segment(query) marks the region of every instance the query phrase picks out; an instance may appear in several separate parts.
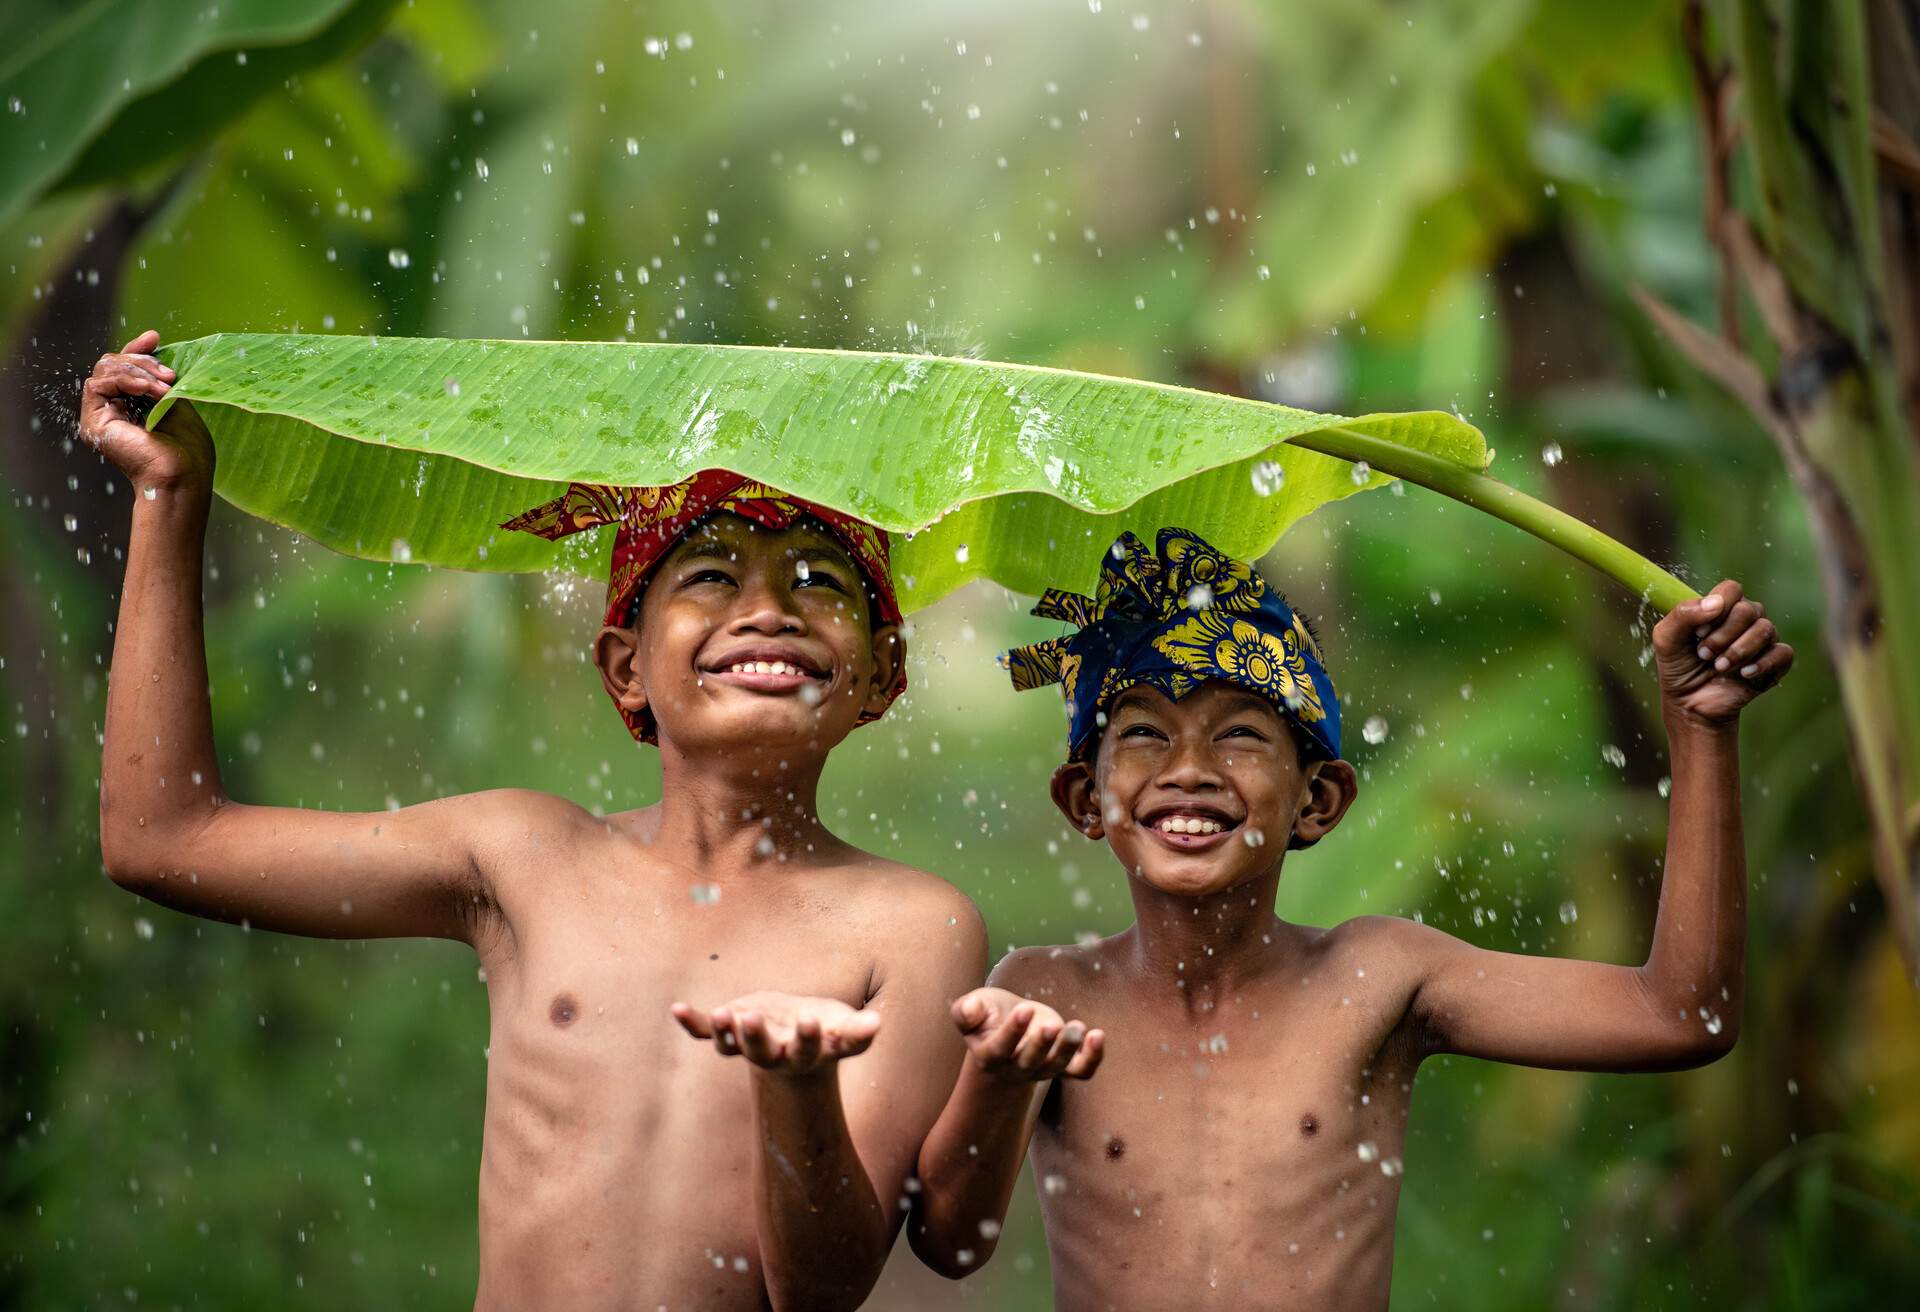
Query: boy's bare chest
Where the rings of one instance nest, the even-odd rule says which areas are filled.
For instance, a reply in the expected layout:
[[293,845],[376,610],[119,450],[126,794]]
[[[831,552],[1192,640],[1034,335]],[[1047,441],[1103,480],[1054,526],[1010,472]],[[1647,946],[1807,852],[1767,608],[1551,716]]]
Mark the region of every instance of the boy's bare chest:
[[1087,1017],[1108,1030],[1106,1056],[1095,1080],[1062,1084],[1036,1139],[1037,1157],[1075,1165],[1091,1182],[1105,1181],[1129,1192],[1175,1190],[1253,1179],[1282,1184],[1304,1173],[1345,1175],[1388,1159],[1391,1172],[1400,1152],[1415,1065],[1388,1000],[1339,988],[1284,991],[1178,1017],[1171,1009],[1117,1008],[1112,1018]]
[[495,1007],[506,1001],[526,1019],[568,1029],[584,1018],[620,1018],[620,1028],[649,1032],[673,1025],[665,1009],[676,1000],[708,1008],[758,990],[833,997],[859,1007],[865,1000],[875,966],[876,948],[856,907],[837,904],[803,882],[775,888],[744,888],[737,882],[705,882],[674,871],[649,871],[596,881],[566,878],[520,909],[502,967],[514,980],[509,1000],[495,994]]

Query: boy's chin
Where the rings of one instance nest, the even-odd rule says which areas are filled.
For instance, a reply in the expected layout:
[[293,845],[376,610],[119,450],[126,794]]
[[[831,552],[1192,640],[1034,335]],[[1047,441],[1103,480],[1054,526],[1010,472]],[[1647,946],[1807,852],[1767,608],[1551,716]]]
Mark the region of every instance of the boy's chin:
[[824,713],[822,708],[805,706],[797,700],[767,698],[752,706],[708,706],[658,718],[661,736],[683,751],[767,752],[781,756],[824,754],[845,739],[857,722],[856,714]]
[[1158,892],[1173,896],[1197,898],[1217,895],[1256,878],[1261,872],[1255,866],[1228,853],[1210,854],[1205,858],[1166,856],[1155,853],[1131,863],[1136,878]]

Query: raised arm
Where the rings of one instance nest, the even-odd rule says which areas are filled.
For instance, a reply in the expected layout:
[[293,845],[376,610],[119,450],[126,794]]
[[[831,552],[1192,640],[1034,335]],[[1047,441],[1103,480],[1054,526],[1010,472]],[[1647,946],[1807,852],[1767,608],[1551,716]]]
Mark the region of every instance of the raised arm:
[[101,778],[101,844],[106,871],[121,886],[184,912],[289,932],[328,937],[437,936],[470,940],[487,900],[484,828],[506,809],[478,797],[448,799],[389,813],[354,814],[243,805],[225,796],[214,748],[204,647],[200,579],[214,465],[212,440],[190,405],[176,403],[153,434],[127,416],[128,397],[163,398],[174,374],[150,354],[159,338],[149,331],[101,360],[82,390],[81,435],[125,473],[134,488],[132,530],[111,665]]
[[1089,1079],[1098,1068],[1105,1035],[995,983],[1012,982],[1017,970],[1010,957],[997,966],[989,985],[962,996],[951,1008],[952,1020],[968,1045],[958,1080],[918,1159],[919,1186],[909,1223],[909,1244],[927,1266],[952,1280],[979,1269],[992,1256],[1044,1097],[1056,1078]]
[[895,914],[884,966],[867,1006],[857,1010],[835,1000],[763,992],[706,1012],[678,1003],[673,1014],[694,1037],[710,1038],[724,1055],[745,1055],[751,1063],[755,1139],[754,1192],[762,1276],[774,1309],[858,1308],[876,1283],[906,1211],[901,1205],[916,1155],[950,1088],[963,1049],[946,1014],[953,999],[979,979],[985,964],[985,935],[977,911],[956,891],[936,897],[920,897]]
[[1744,598],[1739,585],[1727,580],[1703,598],[1682,604],[1658,623],[1653,634],[1672,769],[1669,833],[1652,948],[1644,965],[1631,967],[1484,951],[1422,925],[1400,928],[1416,980],[1410,1010],[1432,1050],[1545,1067],[1613,1071],[1674,1069],[1710,1062],[1730,1049],[1738,1033],[1743,1002],[1746,874],[1739,800],[1737,722],[1742,707],[1785,675],[1794,657],[1758,604]]

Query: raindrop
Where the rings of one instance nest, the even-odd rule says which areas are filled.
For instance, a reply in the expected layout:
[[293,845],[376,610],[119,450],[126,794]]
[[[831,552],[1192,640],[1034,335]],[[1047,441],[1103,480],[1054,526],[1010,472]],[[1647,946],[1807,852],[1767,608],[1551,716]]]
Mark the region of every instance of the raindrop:
[[1260,280],[1269,280],[1271,276],[1271,267],[1265,264],[1258,265],[1257,273]]
[[1351,471],[1352,482],[1357,486],[1364,485],[1372,475],[1371,466],[1365,461],[1359,461],[1354,464]]
[[411,563],[412,557],[410,544],[404,539],[395,538],[392,543],[391,558],[397,563]]
[[1213,604],[1213,592],[1208,585],[1201,583],[1192,586],[1185,595],[1185,607],[1192,611],[1200,611],[1208,609]]
[[142,494],[144,498],[149,501],[155,500],[157,496],[157,490],[154,488],[145,488]]
[[488,179],[490,172],[487,162],[482,158],[476,158],[475,163],[475,169],[478,179],[484,181]]
[[1662,776],[1657,783],[1657,790],[1660,797],[1664,799],[1670,796],[1672,786],[1672,782],[1670,776]]
[[720,901],[721,889],[717,884],[696,882],[690,886],[692,901],[698,905],[712,905]]
[[[1065,1192],[1068,1183],[1065,1176],[1055,1173],[1050,1173],[1043,1177],[1042,1186],[1045,1193],[1050,1196],[1057,1196]],[[1097,12],[1098,0],[1093,0]]]
[[683,51],[691,49],[694,43],[693,36],[688,32],[681,32],[674,37],[674,45],[676,49]]
[[855,144],[857,140],[857,134],[852,128],[844,128],[840,135],[840,139],[843,146],[849,147]]
[[1377,1145],[1371,1141],[1364,1141],[1358,1145],[1357,1153],[1360,1161],[1370,1163],[1378,1160],[1379,1156]]
[[144,917],[138,917],[133,924],[137,936],[143,940],[151,940],[154,936],[154,927],[151,921]]
[[968,562],[970,553],[967,544],[961,544],[955,550],[954,557],[957,563],[963,564]]
[[1264,845],[1265,841],[1264,831],[1257,827],[1251,827],[1243,833],[1243,842],[1250,848],[1257,848]]
[[1383,717],[1376,715],[1367,718],[1362,727],[1362,737],[1368,744],[1377,745],[1385,741],[1389,734],[1389,724]]
[[410,254],[404,249],[396,247],[389,250],[387,254],[387,259],[390,266],[396,269],[404,269],[410,267]]
[[968,104],[966,111],[968,119],[976,121],[981,117],[981,108],[976,104]]
[[458,397],[461,393],[461,385],[457,379],[449,377],[443,381],[443,387],[446,394],[451,397]]
[[978,1229],[982,1238],[990,1240],[997,1239],[1002,1230],[1001,1223],[991,1218],[983,1218],[978,1225]]
[[629,136],[625,142],[625,147],[627,155],[632,156],[637,156],[639,152],[639,143],[636,138]]
[[9,112],[18,115],[24,115],[26,112],[26,108],[21,98],[17,96],[10,96],[8,99],[8,106]]
[[763,834],[756,844],[755,849],[757,854],[764,857],[774,855],[777,846],[771,836]]
[[1284,486],[1285,476],[1284,469],[1277,461],[1267,460],[1258,462],[1253,468],[1251,475],[1252,486],[1256,494],[1264,498],[1272,495]]
[[1564,458],[1564,451],[1558,442],[1550,442],[1541,450],[1541,460],[1550,467],[1556,466],[1561,463]]
[[1571,924],[1576,922],[1578,918],[1578,911],[1576,903],[1570,899],[1560,904],[1558,915],[1562,924]]
[[78,525],[78,519],[74,514],[68,513],[63,518],[63,524],[66,531],[70,533],[77,531]]
[[1610,743],[1603,746],[1601,753],[1604,761],[1616,768],[1623,768],[1626,764],[1626,757],[1624,751],[1616,745]]
[[1709,1034],[1716,1034],[1720,1033],[1723,1027],[1722,1019],[1717,1015],[1712,1015],[1706,1021],[1705,1028]]

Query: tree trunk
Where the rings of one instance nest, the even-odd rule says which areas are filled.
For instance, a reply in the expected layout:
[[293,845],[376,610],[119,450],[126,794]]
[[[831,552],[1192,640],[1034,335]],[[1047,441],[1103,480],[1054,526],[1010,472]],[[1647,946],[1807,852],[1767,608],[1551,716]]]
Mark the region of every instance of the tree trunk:
[[[1920,987],[1920,408],[1920,220],[1920,61],[1920,0],[1718,0],[1712,9],[1722,57],[1711,51],[1702,0],[1692,0],[1687,33],[1706,136],[1709,236],[1721,251],[1729,286],[1742,289],[1776,349],[1770,369],[1742,351],[1738,307],[1730,291],[1717,337],[1643,294],[1648,311],[1683,351],[1744,403],[1773,438],[1809,511],[1827,593],[1825,628],[1852,737],[1852,754],[1872,826],[1876,873],[1910,980]],[[1741,181],[1754,193],[1751,219],[1729,201]]]

